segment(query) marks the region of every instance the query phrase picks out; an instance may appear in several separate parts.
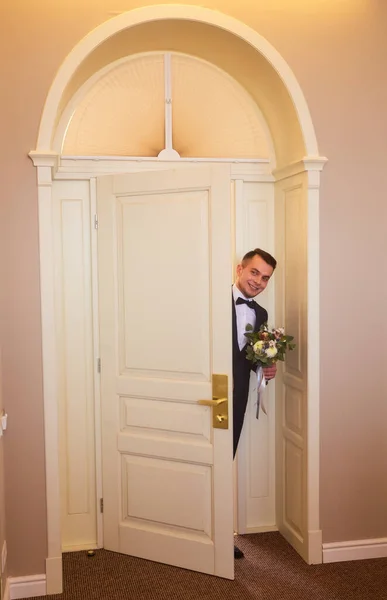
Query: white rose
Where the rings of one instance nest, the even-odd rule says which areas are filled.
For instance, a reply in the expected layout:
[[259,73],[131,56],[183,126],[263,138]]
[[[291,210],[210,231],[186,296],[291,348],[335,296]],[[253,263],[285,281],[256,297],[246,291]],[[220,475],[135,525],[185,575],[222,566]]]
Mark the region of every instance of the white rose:
[[276,356],[277,352],[277,348],[273,346],[268,346],[270,347],[266,348],[265,352],[267,356],[267,357],[272,358]]
[[263,345],[264,347],[264,343],[262,340],[258,340],[253,346],[254,351],[257,355],[258,354],[262,353]]

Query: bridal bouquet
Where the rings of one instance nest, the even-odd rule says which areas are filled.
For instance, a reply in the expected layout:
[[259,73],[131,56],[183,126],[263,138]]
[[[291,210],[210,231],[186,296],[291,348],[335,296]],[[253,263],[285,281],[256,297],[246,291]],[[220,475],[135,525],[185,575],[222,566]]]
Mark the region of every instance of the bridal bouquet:
[[255,364],[262,367],[271,366],[279,360],[284,361],[286,351],[295,349],[295,345],[292,341],[295,337],[286,335],[283,328],[274,329],[269,330],[266,323],[260,327],[258,332],[253,332],[253,328],[249,323],[246,327],[246,331],[245,335],[248,340],[248,344],[246,350],[248,360]]
[[263,367],[271,366],[279,360],[284,361],[286,351],[295,349],[296,344],[292,343],[294,337],[285,335],[283,328],[272,329],[268,329],[267,322],[260,327],[258,332],[253,332],[253,328],[249,323],[246,327],[246,331],[245,335],[248,340],[246,351],[247,359],[258,366],[256,374],[257,376],[257,391],[256,418],[259,418],[260,407],[262,403],[262,411],[267,415],[266,407],[263,402],[263,393],[266,384],[263,369]]

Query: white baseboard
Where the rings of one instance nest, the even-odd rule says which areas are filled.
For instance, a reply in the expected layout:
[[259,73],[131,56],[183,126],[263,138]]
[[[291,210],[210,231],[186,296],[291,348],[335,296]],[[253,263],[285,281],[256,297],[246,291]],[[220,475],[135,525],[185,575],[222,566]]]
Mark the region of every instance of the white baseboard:
[[269,532],[278,532],[278,527],[275,525],[270,525],[268,526],[248,527],[246,529],[246,534],[264,533]]
[[64,553],[81,552],[79,551],[97,550],[98,548],[99,547],[95,544],[82,544],[80,545],[76,545],[62,546],[62,552]]
[[330,543],[323,543],[323,563],[327,563],[368,559],[381,558],[387,557],[387,538],[378,538],[374,539],[360,540],[353,541]]
[[19,577],[10,577],[6,580],[9,585],[9,600],[15,600],[46,595],[46,577],[45,573],[40,575],[34,575]]

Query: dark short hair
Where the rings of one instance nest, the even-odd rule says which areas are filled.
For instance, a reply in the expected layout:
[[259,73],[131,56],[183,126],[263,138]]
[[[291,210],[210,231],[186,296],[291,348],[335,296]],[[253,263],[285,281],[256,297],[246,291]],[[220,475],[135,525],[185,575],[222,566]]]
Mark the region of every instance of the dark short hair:
[[257,248],[253,250],[252,250],[245,254],[242,260],[242,264],[243,266],[257,255],[259,256],[268,264],[275,270],[277,263],[276,259],[270,254],[262,249]]

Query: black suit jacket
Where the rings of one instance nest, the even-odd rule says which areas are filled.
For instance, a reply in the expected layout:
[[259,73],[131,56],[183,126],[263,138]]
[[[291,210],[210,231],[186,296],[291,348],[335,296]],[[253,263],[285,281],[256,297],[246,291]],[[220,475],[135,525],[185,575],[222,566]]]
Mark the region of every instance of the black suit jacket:
[[[248,400],[249,390],[250,374],[251,370],[256,370],[256,367],[251,365],[246,356],[246,347],[239,349],[237,330],[237,323],[235,305],[233,295],[232,298],[232,326],[233,348],[233,412],[234,434],[234,456],[237,447],[243,424],[244,416]],[[258,331],[263,324],[267,322],[268,316],[267,311],[257,303],[255,302],[256,321],[254,331]]]

